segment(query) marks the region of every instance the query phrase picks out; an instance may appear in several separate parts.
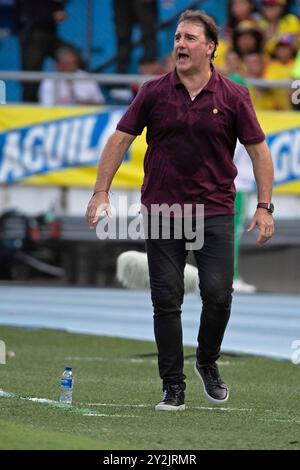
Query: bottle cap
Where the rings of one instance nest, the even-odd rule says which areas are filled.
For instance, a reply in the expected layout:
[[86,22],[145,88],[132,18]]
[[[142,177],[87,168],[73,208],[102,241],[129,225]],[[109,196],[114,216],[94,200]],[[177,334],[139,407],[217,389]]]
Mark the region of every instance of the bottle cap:
[[72,369],[72,367],[66,367],[65,370],[67,370],[71,371]]

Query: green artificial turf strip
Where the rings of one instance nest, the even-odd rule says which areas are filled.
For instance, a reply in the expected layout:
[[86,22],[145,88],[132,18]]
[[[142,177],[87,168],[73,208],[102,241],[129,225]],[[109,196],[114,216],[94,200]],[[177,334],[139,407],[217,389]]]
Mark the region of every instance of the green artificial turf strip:
[[[288,362],[245,356],[221,356],[219,367],[223,378],[230,388],[230,399],[222,406],[228,410],[223,412],[205,399],[199,380],[194,374],[192,357],[186,360],[185,371],[187,378],[186,400],[187,410],[183,412],[154,412],[154,405],[162,396],[155,355],[155,343],[69,333],[43,329],[26,329],[0,326],[0,339],[5,341],[7,349],[16,351],[16,357],[0,367],[0,389],[16,395],[8,397],[0,397],[0,449],[213,449],[300,449],[300,410],[299,367]],[[58,403],[38,403],[27,399],[36,397],[59,400],[59,380],[65,366],[72,366],[75,378],[72,407],[60,407]],[[185,348],[185,355],[194,354],[194,348]],[[98,413],[106,416],[84,416],[88,413]]]

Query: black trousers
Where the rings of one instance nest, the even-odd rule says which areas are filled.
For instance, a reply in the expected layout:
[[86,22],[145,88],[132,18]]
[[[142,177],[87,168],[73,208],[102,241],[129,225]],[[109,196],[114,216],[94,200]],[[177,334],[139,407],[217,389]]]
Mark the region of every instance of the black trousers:
[[113,0],[114,12],[114,18],[117,38],[118,50],[118,58],[117,73],[127,73],[131,54],[131,37],[134,24],[139,24],[142,36],[144,51],[142,60],[151,62],[157,59],[157,42],[155,28],[157,17],[157,7],[156,0]]
[[[160,376],[163,381],[163,389],[168,385],[179,384],[185,389],[185,376],[183,372],[184,361],[183,356],[181,310],[184,294],[184,268],[188,251],[187,251],[185,238],[177,239],[171,236],[170,239],[154,239],[150,237],[146,240],[146,245],[150,277],[151,295],[154,313],[154,330],[158,353],[158,364]],[[194,251],[199,275],[199,284],[202,301],[202,309],[198,336],[197,359],[200,364],[207,364],[216,361],[220,356],[220,350],[225,330],[230,316],[232,297],[234,230],[234,220],[232,215],[205,217],[204,228],[204,240],[203,247]]]

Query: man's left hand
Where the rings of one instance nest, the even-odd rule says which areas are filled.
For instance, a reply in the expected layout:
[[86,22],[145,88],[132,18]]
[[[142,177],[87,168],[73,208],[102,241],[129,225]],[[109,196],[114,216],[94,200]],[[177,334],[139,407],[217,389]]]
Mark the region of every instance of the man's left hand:
[[257,239],[257,244],[261,246],[265,244],[273,236],[274,230],[274,221],[272,215],[266,209],[262,208],[258,208],[256,211],[247,231],[250,232],[257,226],[259,229],[259,235]]

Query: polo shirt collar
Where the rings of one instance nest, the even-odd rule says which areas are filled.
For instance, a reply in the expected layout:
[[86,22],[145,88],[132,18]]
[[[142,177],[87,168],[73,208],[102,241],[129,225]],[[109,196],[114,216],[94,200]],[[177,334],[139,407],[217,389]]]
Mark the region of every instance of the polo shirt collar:
[[[217,91],[217,87],[219,80],[219,74],[216,69],[212,65],[212,75],[209,81],[203,90],[209,91],[214,93]],[[176,67],[172,73],[171,71],[171,80],[172,84],[176,87],[176,86],[183,85],[177,73],[176,69]]]

